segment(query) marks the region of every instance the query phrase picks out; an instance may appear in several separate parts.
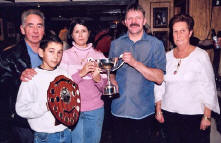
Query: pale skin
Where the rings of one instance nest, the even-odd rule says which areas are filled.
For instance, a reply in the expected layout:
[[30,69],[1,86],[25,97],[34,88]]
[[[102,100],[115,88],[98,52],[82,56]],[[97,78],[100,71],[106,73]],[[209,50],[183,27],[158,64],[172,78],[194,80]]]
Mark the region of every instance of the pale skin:
[[[72,37],[77,45],[82,48],[86,48],[87,47],[87,43],[89,36],[90,35],[88,30],[87,27],[83,26],[84,25],[77,24],[74,28],[72,33]],[[100,73],[100,69],[98,67],[97,63],[93,61],[87,61],[83,66],[83,67],[80,71],[80,76],[83,77],[90,73],[91,73],[92,78],[95,82],[99,82],[101,79]],[[32,79],[32,77],[37,73],[33,70],[35,69],[25,69],[27,70],[23,71],[20,79],[23,81],[27,81]]]
[[[173,33],[174,43],[176,44],[177,48],[174,49],[174,56],[177,58],[184,58],[188,56],[196,47],[192,46],[189,42],[190,38],[192,35],[193,31],[191,29],[190,31],[186,22],[176,22],[173,26]],[[207,107],[204,104],[204,117],[203,117],[201,121],[200,128],[202,130],[207,130],[205,129],[211,125],[211,123],[208,119],[204,118],[205,117],[211,118],[211,110]],[[157,101],[159,102],[156,102],[156,113],[155,117],[160,123],[164,123],[164,117],[162,113],[161,106],[161,101]]]
[[[124,52],[122,57],[123,61],[131,66],[141,73],[146,79],[158,83],[156,84],[161,84],[163,81],[163,71],[159,69],[148,67],[142,63],[138,61],[133,57],[132,53],[128,52]],[[144,31],[143,27],[146,23],[146,20],[142,12],[141,11],[131,10],[126,14],[125,25],[127,26],[130,40],[134,41],[135,42],[141,39]],[[112,84],[116,86],[118,91],[118,85],[115,79],[115,75],[111,74],[111,76],[110,76]]]
[[[87,42],[90,34],[86,26],[78,24],[74,27],[72,34],[72,37],[77,45],[83,48],[86,48],[87,46]],[[88,73],[92,73],[92,78],[95,82],[99,82],[101,80],[100,71],[100,70],[97,65],[96,62],[92,61],[88,61],[83,67],[80,71],[80,76],[83,77],[87,75]]]
[[[21,33],[25,36],[25,41],[32,49],[35,53],[38,53],[39,46],[41,41],[43,37],[45,28],[44,27],[44,23],[43,19],[39,16],[34,14],[31,14],[27,16],[24,23],[20,26]],[[23,72],[22,73],[20,79],[23,81],[27,81],[31,79],[36,73],[33,69],[27,69]]]
[[[48,70],[54,70],[54,69],[60,62],[62,58],[63,52],[63,45],[61,43],[53,42],[49,42],[47,48],[44,49],[44,50],[40,48],[38,50],[39,56],[43,59],[42,63],[40,67],[43,69]],[[46,104],[48,110],[49,112],[49,107],[47,103]]]

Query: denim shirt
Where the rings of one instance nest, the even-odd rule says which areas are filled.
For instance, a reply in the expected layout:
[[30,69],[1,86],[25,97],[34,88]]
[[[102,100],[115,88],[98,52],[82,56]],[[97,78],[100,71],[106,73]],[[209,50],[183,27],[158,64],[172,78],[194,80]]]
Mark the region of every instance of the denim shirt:
[[[116,80],[118,84],[120,97],[113,99],[111,107],[111,111],[114,116],[128,118],[137,119],[141,119],[147,117],[155,112],[154,101],[154,82],[148,80],[139,72],[135,69],[129,65],[125,63],[123,66],[116,71]],[[131,52],[136,60],[142,63],[147,67],[160,69],[165,72],[166,64],[165,50],[162,42],[156,38],[145,33],[143,34],[142,39],[134,43],[133,41],[129,39],[128,33],[111,42],[109,57],[118,57],[125,52]]]
[[30,46],[26,43],[28,54],[30,58],[31,62],[32,68],[34,68],[42,64],[42,61],[38,54],[39,53],[35,53]]

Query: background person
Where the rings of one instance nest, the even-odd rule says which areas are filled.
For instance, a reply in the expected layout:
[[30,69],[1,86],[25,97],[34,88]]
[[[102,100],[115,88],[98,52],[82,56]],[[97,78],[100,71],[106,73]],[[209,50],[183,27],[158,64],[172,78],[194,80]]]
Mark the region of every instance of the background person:
[[103,54],[93,49],[92,43],[87,43],[90,35],[90,24],[88,21],[81,19],[75,19],[70,25],[68,33],[68,38],[69,44],[73,46],[64,52],[64,54],[60,66],[71,74],[74,81],[78,84],[80,92],[81,100],[81,111],[78,123],[72,132],[72,139],[73,143],[99,143],[101,136],[104,114],[104,104],[101,98],[102,92],[107,81],[105,77],[100,75],[100,71],[96,63],[92,61],[88,61],[88,58],[101,59],[105,58]]
[[155,111],[154,106],[154,84],[155,82],[159,84],[162,83],[166,64],[165,53],[163,43],[156,38],[146,34],[143,27],[146,23],[145,12],[141,6],[136,4],[132,4],[127,7],[125,19],[125,24],[128,29],[128,32],[112,42],[110,50],[109,57],[118,57],[123,53],[123,60],[127,63],[120,68],[116,71],[116,76],[111,74],[111,83],[119,87],[119,91],[120,97],[112,100],[111,111],[113,116],[113,120],[112,124],[113,130],[112,135],[114,143],[135,143],[133,142],[145,143],[150,142],[151,138],[150,135],[154,117],[153,115]]
[[[31,9],[23,12],[21,18],[22,23],[20,27],[21,32],[25,37],[17,44],[11,48],[6,50],[1,53],[0,58],[0,90],[2,96],[0,102],[0,115],[1,113],[0,122],[0,142],[5,141],[14,140],[11,142],[24,143],[33,143],[33,133],[28,124],[26,119],[22,118],[15,113],[15,105],[17,94],[20,84],[20,77],[22,72],[27,68],[33,68],[39,66],[42,62],[37,53],[41,40],[44,34],[44,17],[43,13],[38,10]],[[10,132],[11,128],[15,134],[11,137],[12,133]],[[12,123],[9,122],[12,120]]]
[[171,19],[170,23],[173,33],[173,41],[177,47],[166,54],[167,60],[166,70],[166,74],[164,78],[164,82],[159,86],[156,85],[155,90],[156,114],[156,119],[161,123],[165,123],[166,131],[168,138],[169,143],[188,143],[192,142],[203,143],[209,143],[210,141],[211,109],[215,112],[219,113],[220,111],[217,98],[216,88],[213,69],[208,55],[205,51],[201,49],[190,44],[190,38],[193,32],[194,20],[188,15],[180,14],[175,16]]

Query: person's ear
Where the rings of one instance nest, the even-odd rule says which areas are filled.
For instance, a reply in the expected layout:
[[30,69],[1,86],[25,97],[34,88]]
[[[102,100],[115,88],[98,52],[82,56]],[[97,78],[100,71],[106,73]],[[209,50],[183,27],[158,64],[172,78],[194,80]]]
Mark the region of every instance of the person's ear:
[[44,51],[44,50],[40,48],[38,48],[38,53],[41,58],[43,58],[43,57],[44,53],[43,55]]
[[23,25],[20,25],[20,30],[23,36],[24,34],[25,36],[25,30]]
[[143,26],[145,26],[146,22],[147,22],[146,18],[144,18]]
[[193,33],[193,30],[191,30],[189,34],[189,37],[191,37]]

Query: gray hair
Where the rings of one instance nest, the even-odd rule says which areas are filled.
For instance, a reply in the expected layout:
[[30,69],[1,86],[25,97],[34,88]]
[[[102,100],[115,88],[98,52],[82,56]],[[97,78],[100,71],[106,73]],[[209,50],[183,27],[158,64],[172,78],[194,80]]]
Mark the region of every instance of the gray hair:
[[24,27],[25,22],[27,17],[32,14],[37,15],[41,18],[42,18],[43,22],[44,25],[45,21],[45,17],[43,13],[39,10],[35,9],[30,9],[28,10],[23,12],[21,16],[21,22]]

